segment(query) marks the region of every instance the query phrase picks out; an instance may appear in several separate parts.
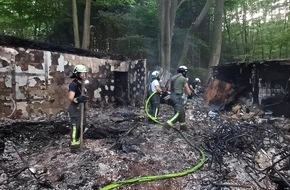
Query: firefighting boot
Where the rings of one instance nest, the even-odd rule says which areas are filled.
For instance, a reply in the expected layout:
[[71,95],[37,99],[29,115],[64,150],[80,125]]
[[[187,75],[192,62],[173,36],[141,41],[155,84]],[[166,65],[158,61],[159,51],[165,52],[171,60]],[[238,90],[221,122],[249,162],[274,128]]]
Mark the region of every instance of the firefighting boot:
[[180,123],[180,130],[187,131],[189,129],[186,127],[186,123]]
[[80,145],[80,139],[76,137],[77,135],[76,136],[77,132],[77,127],[74,123],[72,126],[72,127],[71,131],[72,129],[71,136],[71,147],[74,148],[78,148]]

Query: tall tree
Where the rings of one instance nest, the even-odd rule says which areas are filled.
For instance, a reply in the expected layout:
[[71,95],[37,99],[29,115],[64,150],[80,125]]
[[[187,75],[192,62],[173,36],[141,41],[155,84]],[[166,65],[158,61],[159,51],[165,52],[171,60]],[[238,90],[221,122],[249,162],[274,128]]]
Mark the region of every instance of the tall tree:
[[226,2],[225,8],[227,24],[227,29],[228,35],[224,35],[225,39],[231,38],[232,44],[236,44],[236,48],[232,48],[231,43],[225,43],[224,53],[226,53],[231,56],[231,61],[235,60],[237,61],[265,59],[288,58],[287,43],[289,40],[289,28],[287,23],[289,22],[288,16],[289,4],[290,4],[289,0],[283,0],[277,1],[265,0],[261,1],[255,0],[246,0],[248,1],[237,0],[233,3],[230,4],[234,6],[229,7],[227,2],[229,1],[233,2],[233,0],[227,0]]
[[91,16],[90,18],[91,12],[91,0],[86,0],[86,3],[84,15],[84,22],[83,33],[82,48],[85,49],[89,49],[90,35],[90,22]]
[[221,52],[222,40],[222,20],[224,5],[224,0],[215,0],[216,4],[214,14],[214,22],[212,46],[211,57],[210,61],[209,66],[214,66],[218,64],[219,64]]
[[170,70],[171,60],[171,48],[173,32],[175,21],[176,14],[178,7],[186,0],[180,0],[182,1],[176,0],[157,0],[157,3],[159,8],[160,38],[160,43],[159,47],[160,55],[160,62],[162,67],[167,70]]
[[187,56],[190,43],[191,40],[193,36],[194,32],[196,29],[200,24],[208,12],[214,0],[207,0],[202,10],[197,18],[193,21],[188,30],[184,41],[183,46],[182,52],[180,58],[178,62],[178,65],[180,65],[184,64],[186,57]]
[[163,19],[160,26],[162,31],[161,35],[160,33],[162,40],[161,47],[160,51],[162,52],[163,58],[161,61],[161,63],[162,67],[168,70],[170,69],[171,50],[172,35],[171,34],[171,23],[170,16],[171,0],[161,0],[163,1],[162,6],[163,11],[162,12],[162,19]]
[[12,35],[24,38],[36,40],[45,40],[48,35],[52,32],[52,29],[55,23],[64,18],[67,18],[66,13],[67,8],[66,5],[68,0],[61,0],[63,1],[56,0],[44,1],[38,0],[30,1],[8,0],[0,0],[0,27],[1,32],[8,35]]
[[76,0],[72,0],[72,13],[73,23],[74,39],[75,47],[80,48],[80,44],[79,29],[78,18],[78,14]]
[[[179,8],[186,0],[157,0],[159,8],[160,33],[160,38],[159,36],[160,44],[159,46],[160,52],[159,60],[160,59],[161,66],[167,70],[171,70],[171,53],[172,49],[171,44],[172,46],[173,31],[175,23],[176,14]],[[186,35],[183,45],[183,47],[180,58],[178,62],[178,65],[184,64],[186,56],[187,56],[189,47],[194,31],[199,25],[202,21],[208,12],[213,0],[207,0],[202,10],[199,15],[195,20],[190,26]]]
[[[90,47],[90,38],[91,34],[90,31],[91,27],[94,28],[94,26],[91,26],[91,14],[92,0],[86,0],[85,3],[85,9],[83,14],[84,16],[83,24],[82,43],[80,46],[84,49],[89,49]],[[118,1],[114,0],[99,0],[93,3],[94,7],[94,8],[101,7],[103,8],[101,9],[108,9],[115,6],[123,5],[128,4],[133,4],[136,2],[133,0],[122,0]],[[74,23],[78,23],[77,18],[78,20],[78,17],[73,15]],[[77,1],[72,1],[72,3],[75,3]],[[78,32],[75,28],[74,31]],[[75,34],[75,37],[77,37],[77,34]],[[73,11],[76,13],[77,13],[77,11]],[[74,10],[74,5],[73,8]],[[77,40],[76,38],[75,41]]]
[[[91,0],[86,0],[84,15],[83,30],[82,43],[81,47],[84,49],[89,49],[90,35],[90,24],[91,4]],[[72,11],[73,25],[74,35],[75,47],[80,47],[79,29],[78,26],[78,16],[77,5],[76,0],[72,0]]]

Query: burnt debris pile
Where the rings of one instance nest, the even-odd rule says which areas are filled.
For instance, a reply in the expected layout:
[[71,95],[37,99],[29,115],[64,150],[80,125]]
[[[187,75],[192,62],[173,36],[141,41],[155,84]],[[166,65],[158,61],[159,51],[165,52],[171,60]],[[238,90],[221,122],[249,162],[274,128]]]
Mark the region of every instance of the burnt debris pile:
[[261,189],[268,189],[268,187],[263,185],[260,183],[263,179],[268,178],[278,185],[279,188],[283,189],[289,187],[289,159],[290,153],[289,142],[284,132],[286,131],[275,125],[265,123],[263,124],[251,124],[243,122],[234,123],[230,122],[226,122],[219,125],[214,132],[204,138],[204,148],[207,152],[209,157],[208,162],[208,169],[216,171],[220,174],[219,178],[216,180],[223,180],[228,178],[232,167],[234,162],[242,164],[247,174],[257,185]]
[[[113,182],[143,176],[161,175],[185,170],[194,166],[199,161],[199,153],[185,141],[183,137],[174,130],[167,130],[157,124],[148,124],[144,110],[136,107],[126,107],[118,108],[110,107],[106,109],[91,109],[87,114],[88,122],[84,135],[84,142],[82,147],[79,151],[72,153],[69,146],[69,129],[66,115],[51,122],[36,118],[30,122],[3,120],[0,130],[0,189],[30,190],[43,189],[83,189],[96,190]],[[255,113],[249,117],[239,117],[231,118],[225,113],[209,111],[204,105],[201,97],[197,96],[187,102],[186,107],[186,122],[189,130],[181,132],[194,144],[199,147],[205,152],[207,160],[203,168],[192,174],[182,177],[124,186],[118,189],[149,189],[188,190],[197,189],[201,190],[214,189],[264,189],[273,190],[279,188],[285,190],[289,189],[290,174],[289,145],[290,138],[289,133],[290,124],[288,119],[269,116],[259,116]],[[162,103],[160,111],[160,120],[165,121],[173,113],[173,107]]]

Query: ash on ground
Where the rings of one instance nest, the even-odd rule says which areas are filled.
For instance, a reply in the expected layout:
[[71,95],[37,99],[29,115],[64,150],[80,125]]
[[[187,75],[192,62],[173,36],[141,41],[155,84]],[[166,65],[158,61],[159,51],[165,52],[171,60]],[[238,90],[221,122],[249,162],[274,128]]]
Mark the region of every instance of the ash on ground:
[[[59,116],[52,121],[47,121],[43,118],[35,118],[31,121],[18,121],[3,119],[0,128],[0,189],[27,190],[52,189],[59,190],[69,189],[74,190],[96,190],[113,182],[137,177],[157,175],[172,173],[189,169],[198,163],[200,159],[200,153],[187,142],[182,136],[172,129],[168,130],[159,124],[148,124],[144,108],[128,107],[116,108],[112,106],[105,109],[93,109],[88,112],[88,126],[84,134],[84,141],[82,147],[76,152],[71,152],[69,145],[69,129],[67,119],[64,114]],[[242,106],[235,105],[230,112],[219,112],[211,111],[204,107],[202,98],[197,96],[187,102],[186,107],[186,115],[188,130],[182,132],[194,145],[204,151],[206,155],[206,161],[202,168],[191,174],[181,177],[126,185],[119,188],[121,190],[200,190],[227,189],[265,189],[269,190],[280,189],[289,189],[290,172],[289,145],[289,132],[290,124],[287,118],[269,116],[255,107],[244,112]],[[173,113],[173,107],[162,103],[160,113],[160,121],[166,121]]]

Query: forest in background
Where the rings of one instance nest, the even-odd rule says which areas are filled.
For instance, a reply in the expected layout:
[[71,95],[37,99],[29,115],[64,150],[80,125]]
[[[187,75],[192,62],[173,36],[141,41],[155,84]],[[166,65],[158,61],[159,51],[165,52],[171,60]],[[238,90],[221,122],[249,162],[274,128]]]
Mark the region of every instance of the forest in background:
[[188,66],[195,76],[201,77],[210,66],[229,62],[289,58],[288,43],[290,38],[289,13],[290,0],[48,0],[33,0],[29,1],[17,0],[0,0],[0,33],[27,39],[62,45],[74,46],[90,50],[122,54],[132,59],[147,59],[149,68],[153,69],[157,66],[162,66],[169,70],[174,71],[178,65],[182,64]]

